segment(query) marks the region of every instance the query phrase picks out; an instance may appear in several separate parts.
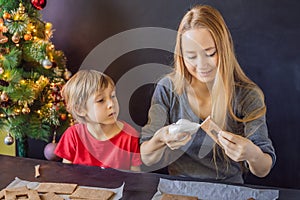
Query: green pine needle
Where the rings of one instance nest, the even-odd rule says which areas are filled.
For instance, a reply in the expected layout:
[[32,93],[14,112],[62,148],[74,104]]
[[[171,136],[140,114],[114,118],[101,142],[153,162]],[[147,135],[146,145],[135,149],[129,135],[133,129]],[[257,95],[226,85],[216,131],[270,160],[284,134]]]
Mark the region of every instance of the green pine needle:
[[15,48],[12,48],[10,52],[6,55],[3,55],[3,59],[1,60],[0,61],[1,65],[6,69],[12,69],[16,67],[20,64],[21,56],[22,52],[19,50]]

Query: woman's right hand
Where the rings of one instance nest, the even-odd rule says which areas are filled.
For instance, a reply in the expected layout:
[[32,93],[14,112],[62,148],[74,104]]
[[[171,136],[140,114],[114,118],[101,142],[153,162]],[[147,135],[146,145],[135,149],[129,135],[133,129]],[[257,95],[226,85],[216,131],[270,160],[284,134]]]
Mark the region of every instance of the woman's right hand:
[[191,133],[181,132],[183,133],[169,133],[169,127],[170,125],[163,127],[156,132],[156,134],[158,138],[161,142],[165,144],[172,150],[178,149],[183,146],[187,144],[191,139]]
[[177,133],[175,134],[169,133],[169,126],[166,126],[159,129],[150,140],[146,141],[141,144],[141,156],[143,163],[149,166],[150,166],[160,161],[162,158],[166,149],[167,148],[171,148],[169,149],[173,150],[177,149],[187,144],[191,139],[191,134],[189,133]]

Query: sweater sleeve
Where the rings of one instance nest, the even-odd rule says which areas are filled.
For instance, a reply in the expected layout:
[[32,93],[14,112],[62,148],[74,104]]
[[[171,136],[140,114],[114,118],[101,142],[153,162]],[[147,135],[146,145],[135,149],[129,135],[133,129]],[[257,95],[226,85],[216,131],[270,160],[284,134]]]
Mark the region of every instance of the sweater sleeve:
[[162,127],[170,123],[169,116],[169,111],[171,106],[172,92],[172,84],[170,79],[168,78],[163,78],[163,79],[159,81],[157,85],[153,94],[150,108],[148,114],[148,121],[146,125],[142,128],[140,143],[151,139],[157,130],[158,130]]
[[[267,124],[265,114],[257,119],[247,122],[244,123],[244,132],[246,137],[252,141],[255,145],[259,146],[264,153],[268,153],[272,158],[272,167],[274,166],[276,159],[275,150],[269,137]],[[258,92],[260,90],[251,90],[247,92],[246,91],[244,98],[244,100],[242,106],[242,112],[244,116],[245,117],[246,117],[254,113],[254,114],[259,110],[265,105],[264,100],[260,96]]]

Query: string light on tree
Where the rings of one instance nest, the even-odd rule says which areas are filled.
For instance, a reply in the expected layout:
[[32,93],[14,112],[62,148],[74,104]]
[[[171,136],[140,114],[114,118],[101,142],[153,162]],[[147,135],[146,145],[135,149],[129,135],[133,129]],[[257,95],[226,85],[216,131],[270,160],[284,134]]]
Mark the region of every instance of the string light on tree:
[[64,73],[64,77],[67,81],[68,80],[71,78],[72,74],[69,70],[66,70]]
[[22,110],[23,115],[24,114],[29,114],[30,113],[30,109],[27,104],[26,102]]

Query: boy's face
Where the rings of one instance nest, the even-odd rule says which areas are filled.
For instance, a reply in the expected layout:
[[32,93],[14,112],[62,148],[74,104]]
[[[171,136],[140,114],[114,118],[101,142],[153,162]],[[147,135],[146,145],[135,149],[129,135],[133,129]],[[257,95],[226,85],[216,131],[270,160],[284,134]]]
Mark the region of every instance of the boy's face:
[[87,102],[87,113],[88,121],[94,123],[106,125],[112,124],[116,122],[118,117],[119,112],[119,108],[118,101],[116,95],[115,88],[111,86],[110,86],[99,92],[98,92],[90,97],[89,98]]

